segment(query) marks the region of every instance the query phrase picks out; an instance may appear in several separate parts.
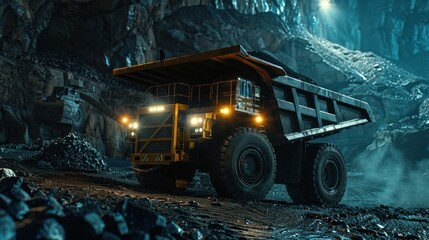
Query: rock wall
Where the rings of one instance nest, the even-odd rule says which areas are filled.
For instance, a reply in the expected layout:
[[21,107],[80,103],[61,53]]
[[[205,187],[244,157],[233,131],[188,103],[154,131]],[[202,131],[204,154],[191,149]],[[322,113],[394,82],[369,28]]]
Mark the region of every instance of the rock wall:
[[[1,54],[6,57],[0,58],[0,81],[1,103],[26,112],[31,112],[31,104],[50,88],[52,77],[48,68],[56,68],[69,71],[96,86],[98,101],[118,112],[130,87],[111,78],[110,72],[112,68],[141,63],[158,59],[159,49],[163,49],[169,57],[239,44],[249,50],[264,51],[276,57],[292,69],[312,78],[322,86],[368,101],[373,107],[378,123],[372,128],[354,130],[343,137],[338,136],[339,142],[346,142],[345,148],[354,151],[356,143],[346,136],[355,135],[363,143],[360,150],[372,141],[375,131],[386,131],[391,124],[401,124],[408,127],[400,128],[405,136],[409,133],[426,129],[418,109],[426,109],[424,102],[429,96],[429,86],[427,80],[416,76],[373,54],[348,50],[355,49],[369,50],[398,61],[406,61],[417,67],[425,62],[414,62],[402,56],[424,56],[426,47],[425,22],[417,22],[425,18],[421,14],[427,11],[427,1],[411,1],[410,6],[403,1],[379,1],[373,3],[353,0],[333,0],[331,11],[322,13],[318,2],[293,0],[259,0],[247,1],[215,0],[147,1],[127,0],[123,1],[85,0],[37,1],[9,0],[0,6]],[[84,131],[91,143],[103,152],[112,155],[124,155],[123,131],[115,121],[93,107],[89,107]],[[31,116],[23,114],[18,117],[26,124],[18,141],[27,143],[38,137],[48,135],[41,130],[32,128]],[[0,139],[7,142],[13,139],[8,131]],[[1,113],[0,128],[5,128],[5,115]],[[320,36],[349,48],[349,49],[319,38]],[[409,118],[418,119],[413,122]],[[347,12],[347,18],[342,17]]]
[[[353,50],[369,51],[395,62],[408,70],[428,78],[429,76],[429,29],[429,0],[413,0],[409,1],[397,0],[364,1],[352,0],[334,0],[318,1],[288,0],[284,1],[276,0],[256,0],[246,1],[216,0],[211,2],[219,9],[235,9],[242,13],[253,14],[260,12],[272,12],[280,16],[288,26],[301,25],[314,35],[339,44]],[[326,5],[321,4],[328,1]]]

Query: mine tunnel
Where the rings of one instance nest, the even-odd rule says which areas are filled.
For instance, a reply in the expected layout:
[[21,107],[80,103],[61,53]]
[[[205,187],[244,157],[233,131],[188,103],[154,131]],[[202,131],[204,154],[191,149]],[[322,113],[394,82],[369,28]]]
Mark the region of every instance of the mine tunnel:
[[8,0],[0,4],[0,239],[368,239],[428,239],[429,225],[428,185],[429,181],[429,54],[429,1],[270,0],[156,1],[50,1]]

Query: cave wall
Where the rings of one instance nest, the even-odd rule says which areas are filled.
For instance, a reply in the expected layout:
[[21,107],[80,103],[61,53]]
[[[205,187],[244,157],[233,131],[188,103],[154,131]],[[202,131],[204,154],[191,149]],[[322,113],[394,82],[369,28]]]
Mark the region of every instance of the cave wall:
[[[122,103],[126,88],[116,86],[110,74],[112,68],[125,66],[157,60],[160,48],[170,57],[239,44],[250,50],[265,51],[279,59],[292,69],[310,77],[323,86],[370,102],[376,115],[377,125],[366,130],[359,129],[342,137],[338,136],[337,141],[345,142],[352,147],[356,142],[347,136],[359,136],[364,148],[372,140],[375,130],[383,131],[391,124],[396,123],[395,127],[403,132],[394,136],[412,136],[410,129],[415,132],[426,129],[420,109],[427,109],[423,101],[429,97],[429,89],[427,81],[403,70],[374,54],[354,51],[348,49],[366,49],[400,61],[400,43],[394,44],[394,40],[406,35],[397,28],[384,28],[392,38],[384,37],[371,29],[386,23],[386,18],[378,25],[372,22],[380,22],[379,11],[391,11],[381,6],[402,5],[393,1],[377,2],[377,7],[368,1],[338,0],[334,2],[338,17],[344,8],[349,17],[340,21],[333,14],[329,21],[323,19],[317,1],[271,0],[234,1],[230,0],[188,0],[174,1],[170,0],[148,1],[127,0],[121,1],[85,0],[37,1],[9,0],[0,6],[1,53],[5,56],[0,63],[7,67],[0,69],[0,91],[4,93],[0,104],[24,109],[18,118],[24,123],[21,138],[13,138],[9,136],[0,136],[6,142],[12,140],[27,143],[40,134],[32,128],[31,117],[28,113],[32,103],[41,93],[51,78],[46,66],[72,71],[78,76],[92,82],[100,89],[98,96],[102,103],[117,110]],[[108,155],[120,155],[124,153],[121,128],[111,119],[95,109],[91,109],[84,130],[92,144]],[[367,8],[373,10],[364,25],[362,12]],[[379,142],[392,138],[389,128],[387,133],[380,134]],[[414,8],[424,12],[423,1],[414,1]],[[409,41],[426,43],[423,33]],[[391,8],[406,15],[410,8]],[[5,125],[4,117],[0,116],[0,128]],[[327,39],[340,45],[333,44],[318,37]],[[31,90],[27,89],[28,84],[34,84]],[[41,55],[44,61],[37,62]],[[371,37],[362,37],[372,33]]]
[[395,62],[406,69],[425,77],[429,77],[429,27],[429,0],[412,0],[408,1],[398,0],[363,1],[353,0],[333,0],[330,9],[321,9],[317,1],[311,1],[303,10],[303,24],[308,28],[311,33],[354,50],[370,51]]
[[233,9],[242,14],[275,13],[283,22],[286,29],[306,29],[312,34],[354,50],[369,51],[396,62],[401,66],[422,76],[429,76],[429,8],[429,0],[413,0],[409,1],[397,0],[366,1],[350,0],[330,0],[331,6],[327,9],[322,8],[319,1],[285,0],[185,0],[173,1],[169,0],[149,1],[126,0],[122,1],[87,0],[77,1],[68,0],[56,1],[49,0],[35,1],[28,1],[6,0],[0,7],[0,47],[9,54],[17,55],[21,52],[33,52],[37,47],[39,51],[51,51],[55,48],[76,53],[98,68],[107,71],[113,67],[130,65],[158,59],[158,48],[163,47],[156,40],[154,27],[166,17],[176,12],[182,7],[201,5],[211,6],[219,10]]

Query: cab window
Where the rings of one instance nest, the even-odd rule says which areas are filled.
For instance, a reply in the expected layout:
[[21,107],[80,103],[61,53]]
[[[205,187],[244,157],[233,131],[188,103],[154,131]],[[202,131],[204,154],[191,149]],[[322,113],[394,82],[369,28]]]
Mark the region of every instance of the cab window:
[[240,80],[240,95],[244,97],[249,98],[253,97],[252,84],[250,81],[244,80]]

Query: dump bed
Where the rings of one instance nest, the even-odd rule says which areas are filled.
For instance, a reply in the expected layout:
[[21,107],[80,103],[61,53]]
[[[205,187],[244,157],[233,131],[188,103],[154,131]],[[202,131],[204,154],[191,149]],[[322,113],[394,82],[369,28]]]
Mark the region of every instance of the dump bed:
[[273,79],[272,86],[275,99],[277,104],[276,109],[278,117],[277,121],[281,124],[283,134],[287,141],[292,141],[332,134],[349,127],[355,126],[374,121],[374,118],[369,106],[366,102],[361,101],[321,87],[286,76],[281,76]]
[[278,65],[248,54],[240,45],[212,51],[162,60],[123,68],[115,69],[112,74],[125,79],[142,83],[148,86],[183,82],[192,86],[199,84],[211,84],[227,76],[241,77],[253,81],[260,86],[265,104],[264,108],[261,112],[267,120],[265,126],[269,138],[276,145],[286,142],[294,141],[317,137],[338,132],[343,129],[373,121],[374,118],[367,103],[291,77],[285,69]]

